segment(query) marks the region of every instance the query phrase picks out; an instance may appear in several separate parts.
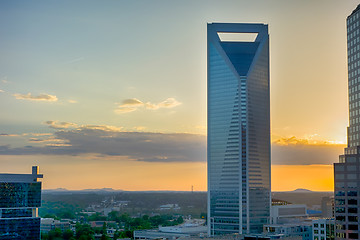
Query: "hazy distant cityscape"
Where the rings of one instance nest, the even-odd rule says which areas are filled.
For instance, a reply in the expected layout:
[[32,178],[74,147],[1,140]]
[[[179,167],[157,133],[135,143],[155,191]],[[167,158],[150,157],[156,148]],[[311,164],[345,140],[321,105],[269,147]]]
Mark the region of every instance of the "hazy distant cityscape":
[[[154,4],[133,2],[95,3],[85,6],[75,2],[64,16],[48,13],[65,12],[69,3],[17,5],[17,0],[12,3],[0,3],[0,28],[5,34],[4,44],[0,43],[0,49],[8,59],[0,70],[0,102],[4,103],[4,117],[0,121],[0,158],[3,168],[0,174],[0,240],[124,240],[137,239],[154,240],[191,239],[268,240],[273,239],[296,240],[325,240],[360,239],[360,4],[349,1],[335,19],[347,22],[342,31],[347,44],[346,50],[333,49],[347,57],[347,76],[339,77],[340,86],[348,89],[348,111],[342,107],[339,116],[348,113],[349,124],[346,129],[346,143],[316,133],[302,137],[288,136],[288,130],[299,133],[319,124],[318,129],[344,126],[324,119],[310,121],[302,127],[286,126],[283,120],[292,115],[299,117],[300,110],[287,99],[291,106],[283,117],[271,117],[273,100],[277,98],[279,72],[287,72],[297,80],[304,78],[291,63],[276,71],[281,49],[276,47],[282,41],[277,33],[279,10],[264,0],[253,3],[243,0],[225,7],[240,6],[253,10],[267,5],[272,17],[256,16],[256,21],[248,15],[240,21],[231,20],[237,13],[218,15],[213,11],[222,6],[218,3],[209,4],[201,23],[202,37],[179,46],[166,39],[173,34],[183,42],[191,34],[183,27],[170,25],[153,37],[148,27],[141,28],[146,32],[138,33],[136,18],[129,21],[128,17],[137,16],[147,19],[142,25],[156,22],[163,27],[179,12],[197,16],[205,2],[194,3],[192,10],[187,3],[170,5],[154,0]],[[320,1],[311,4],[295,2],[280,5],[289,10],[294,7],[321,6]],[[182,66],[203,76],[196,84],[186,78],[186,71]],[[21,80],[25,75],[43,92],[38,92]],[[207,57],[201,60],[192,57],[200,46]],[[314,101],[314,116],[332,105],[328,102],[319,109]],[[304,59],[315,64],[316,47]],[[206,95],[206,103],[197,104],[194,96]],[[327,6],[335,12],[339,3],[330,0]],[[306,99],[310,92],[302,92],[303,104],[311,108]],[[61,32],[76,36],[73,40],[62,38]],[[332,90],[320,85],[319,95]],[[321,67],[309,75],[313,77],[325,70]],[[60,120],[44,120],[39,127],[39,119],[54,117]],[[322,40],[321,45],[332,44],[331,38]],[[307,39],[316,38],[314,32],[308,32]],[[290,56],[308,51],[296,49]],[[8,20],[10,28],[1,23],[2,18]],[[160,74],[169,74],[168,83]],[[45,81],[51,75],[58,81]],[[166,49],[165,53],[158,50],[156,45]],[[19,71],[15,68],[15,61],[21,67]],[[197,64],[206,61],[206,68]],[[103,81],[96,81],[103,72]],[[83,27],[91,25],[92,32]],[[266,7],[258,12],[266,13]],[[223,16],[220,22],[215,16]],[[156,23],[151,29],[159,29]],[[138,6],[150,8],[145,11]],[[114,25],[120,28],[113,32]],[[153,81],[144,81],[149,76]]]

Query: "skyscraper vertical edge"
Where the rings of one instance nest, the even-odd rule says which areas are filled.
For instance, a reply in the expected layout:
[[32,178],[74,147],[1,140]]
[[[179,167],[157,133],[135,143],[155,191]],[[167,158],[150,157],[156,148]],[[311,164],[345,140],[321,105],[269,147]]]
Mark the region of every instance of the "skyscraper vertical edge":
[[345,148],[344,155],[339,155],[339,163],[334,163],[334,186],[335,212],[334,210],[336,228],[335,229],[335,239],[360,239],[360,151],[360,5],[347,17],[347,45],[348,67],[348,75],[349,125],[347,129],[347,148]]
[[[263,24],[225,23],[209,23],[207,27],[208,69],[207,67],[208,89],[208,216],[209,235],[213,235],[233,233],[255,233],[262,232],[262,226],[269,221],[271,199],[270,188],[270,137],[269,48],[268,26]],[[241,34],[255,34],[254,40],[241,41],[221,39],[219,35],[224,33]]]

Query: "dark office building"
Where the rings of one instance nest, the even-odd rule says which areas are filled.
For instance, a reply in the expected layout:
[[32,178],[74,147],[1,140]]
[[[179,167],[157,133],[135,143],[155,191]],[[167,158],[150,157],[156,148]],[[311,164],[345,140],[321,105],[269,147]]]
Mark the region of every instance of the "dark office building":
[[37,179],[43,177],[43,175],[38,173],[38,167],[33,165],[32,174],[0,174],[0,239],[3,240],[13,239],[22,240],[40,240],[40,219],[38,216],[38,209],[41,205],[41,183]]

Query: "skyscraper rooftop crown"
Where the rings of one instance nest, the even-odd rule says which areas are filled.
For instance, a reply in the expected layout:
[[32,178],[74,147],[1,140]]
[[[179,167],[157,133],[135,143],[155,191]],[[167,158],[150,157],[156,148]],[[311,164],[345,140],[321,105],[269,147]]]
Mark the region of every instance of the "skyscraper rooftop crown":
[[350,15],[350,16],[359,11],[360,9],[360,4],[356,7],[355,11],[354,9],[353,11]]

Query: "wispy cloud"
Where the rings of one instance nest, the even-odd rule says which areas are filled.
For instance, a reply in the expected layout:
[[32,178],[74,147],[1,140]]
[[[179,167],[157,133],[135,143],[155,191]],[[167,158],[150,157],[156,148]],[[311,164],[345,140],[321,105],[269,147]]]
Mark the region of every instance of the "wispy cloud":
[[143,106],[143,102],[135,98],[131,98],[133,99],[126,99],[122,102],[122,106],[135,106],[133,107]]
[[4,90],[0,89],[0,92],[6,92]]
[[141,107],[145,104],[143,102],[135,98],[131,98],[133,99],[127,99],[123,100],[121,104],[118,104],[118,106],[115,110],[115,113],[121,114],[123,113],[127,113],[135,111],[140,107]]
[[65,140],[52,137],[48,137],[50,138],[31,138],[27,141],[32,142],[49,142],[64,143],[64,141]]
[[3,76],[1,80],[2,84],[3,82],[4,84],[9,83],[7,76]]
[[82,61],[86,58],[83,57],[77,57],[79,58],[75,58],[70,60],[64,63],[67,64],[72,64],[77,62]]
[[58,101],[58,99],[55,95],[45,94],[41,94],[36,96],[31,94],[32,93],[24,94],[16,94],[18,93],[12,95],[17,99],[23,100],[36,101],[44,101],[53,102]]
[[146,109],[153,110],[157,110],[161,108],[173,108],[182,104],[182,103],[178,101],[174,98],[168,98],[165,100],[159,103],[155,103],[147,102],[145,103],[138,99],[134,98],[130,99],[126,99],[121,103],[117,103],[117,107],[114,111],[119,114],[132,112],[137,110],[141,108]]
[[132,112],[137,110],[137,108],[135,107],[128,107],[120,106],[114,110],[115,113],[120,114]]
[[83,130],[98,130],[108,132],[120,132],[124,129],[122,127],[118,127],[107,125],[83,125],[78,129]]
[[4,133],[0,133],[0,136],[11,137],[18,137],[21,135],[15,134],[10,134]]
[[68,100],[69,103],[78,103],[78,101],[74,100]]
[[24,133],[21,135],[26,136],[37,136],[35,137],[42,136],[51,136],[54,134],[50,133]]
[[338,144],[342,145],[343,143],[321,139],[319,137],[317,134],[315,134],[311,135],[305,136],[305,138],[299,138],[294,136],[290,137],[282,137],[277,139],[273,141],[273,144],[280,145],[338,145]]
[[155,104],[148,102],[146,104],[146,108],[149,109],[156,110],[162,108],[173,108],[182,104],[182,103],[178,101],[174,98],[169,98],[157,104]]
[[49,125],[50,128],[57,129],[66,129],[71,127],[74,128],[78,126],[77,124],[69,122],[50,121],[46,121],[45,123],[44,121],[44,124]]
[[63,129],[69,129],[88,130],[99,130],[107,132],[111,132],[111,131],[115,132],[119,132],[123,130],[123,128],[121,127],[112,126],[108,125],[79,125],[75,123],[67,122],[63,122],[50,120],[43,123],[47,125],[50,127],[50,128],[62,130]]
[[147,128],[143,126],[137,126],[132,128],[136,131],[143,131]]

